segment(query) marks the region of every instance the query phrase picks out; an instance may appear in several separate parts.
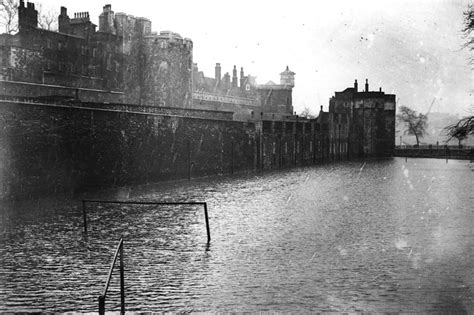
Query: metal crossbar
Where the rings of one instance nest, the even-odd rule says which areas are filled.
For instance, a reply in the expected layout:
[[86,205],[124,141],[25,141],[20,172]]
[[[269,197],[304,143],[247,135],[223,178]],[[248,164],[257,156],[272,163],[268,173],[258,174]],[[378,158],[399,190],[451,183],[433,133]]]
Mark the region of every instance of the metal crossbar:
[[101,203],[122,204],[157,205],[202,205],[204,208],[205,220],[206,224],[207,236],[207,242],[210,243],[211,239],[208,215],[207,202],[163,202],[141,201],[130,201],[108,200],[97,200],[84,199],[82,202],[83,217],[84,225],[84,231],[87,235],[87,222],[86,203]]
[[116,250],[110,267],[108,276],[104,290],[102,295],[100,295],[98,299],[99,305],[99,314],[105,314],[105,301],[110,282],[115,265],[118,256],[120,253],[120,282],[121,304],[121,314],[125,314],[125,303],[124,280],[124,274],[123,251],[123,239],[121,238],[118,245]]

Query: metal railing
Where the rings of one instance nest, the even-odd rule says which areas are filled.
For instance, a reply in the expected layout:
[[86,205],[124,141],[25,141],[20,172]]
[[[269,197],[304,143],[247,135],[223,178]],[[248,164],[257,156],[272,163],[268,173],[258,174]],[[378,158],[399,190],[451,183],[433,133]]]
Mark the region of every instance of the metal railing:
[[123,251],[123,238],[121,238],[118,245],[116,250],[110,267],[108,276],[104,290],[102,295],[98,296],[99,310],[99,314],[105,314],[105,301],[108,289],[112,275],[118,255],[120,254],[120,283],[121,305],[121,314],[125,314],[125,303],[124,280],[124,274]]
[[204,208],[205,219],[207,235],[207,242],[210,243],[211,239],[208,215],[207,202],[151,202],[129,201],[107,200],[90,200],[84,199],[86,200],[82,200],[82,206],[84,226],[84,232],[87,236],[87,220],[86,203],[100,203],[123,204],[128,204],[151,205],[202,205]]

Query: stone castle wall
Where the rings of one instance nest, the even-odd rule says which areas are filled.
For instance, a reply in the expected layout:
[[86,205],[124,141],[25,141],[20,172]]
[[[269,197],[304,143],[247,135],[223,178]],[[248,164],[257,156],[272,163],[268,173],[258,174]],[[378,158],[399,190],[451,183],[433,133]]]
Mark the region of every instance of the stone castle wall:
[[[86,189],[130,184],[226,173],[231,172],[231,166],[235,172],[254,168],[255,125],[223,120],[145,113],[135,113],[102,109],[83,108],[71,106],[49,105],[0,101],[0,123],[2,130],[0,137],[0,197],[5,198],[11,196],[22,197],[51,194],[57,192],[70,192]],[[234,151],[230,152],[233,145]]]
[[100,108],[84,107],[64,103],[52,104],[31,103],[20,101],[2,100],[0,104],[0,126],[2,130],[0,137],[0,198],[26,198],[63,192],[70,193],[91,189],[193,177],[318,163],[330,159],[346,157],[343,151],[329,151],[330,144],[327,138],[327,131],[316,120],[295,122],[270,121],[242,122],[210,117],[185,117],[172,113],[132,112],[117,108],[107,108],[106,104]]

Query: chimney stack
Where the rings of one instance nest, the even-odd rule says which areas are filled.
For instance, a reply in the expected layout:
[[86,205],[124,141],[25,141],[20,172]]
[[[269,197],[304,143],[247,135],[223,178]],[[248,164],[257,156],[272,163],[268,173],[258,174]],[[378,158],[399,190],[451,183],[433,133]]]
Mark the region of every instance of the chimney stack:
[[356,92],[358,92],[358,84],[357,79],[355,79],[354,86],[355,93]]
[[368,79],[366,79],[365,88],[365,92],[369,92],[369,88]]
[[233,87],[237,87],[238,86],[238,82],[237,71],[236,67],[234,64],[233,72],[232,81],[232,85]]
[[221,67],[220,63],[216,63],[215,70],[215,78],[218,84],[220,84],[221,80]]

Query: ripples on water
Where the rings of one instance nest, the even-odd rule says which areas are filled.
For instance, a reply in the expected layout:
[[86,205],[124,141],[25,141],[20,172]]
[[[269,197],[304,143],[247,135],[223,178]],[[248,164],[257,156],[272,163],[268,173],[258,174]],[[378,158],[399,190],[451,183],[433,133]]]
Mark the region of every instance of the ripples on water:
[[[247,175],[136,187],[125,193],[133,200],[208,201],[212,241],[207,247],[203,208],[196,206],[177,207],[89,204],[89,237],[83,238],[81,209],[78,202],[58,201],[53,205],[44,207],[45,202],[3,206],[0,236],[0,311],[92,312],[97,310],[97,297],[102,292],[113,253],[121,235],[125,241],[126,308],[130,311],[332,311],[473,312],[473,218],[472,165],[466,161],[414,160],[395,159],[364,164],[355,162],[296,169],[258,175]],[[119,310],[119,272],[115,272],[107,299],[107,309]],[[102,198],[119,198],[125,196],[120,191],[100,193]]]

